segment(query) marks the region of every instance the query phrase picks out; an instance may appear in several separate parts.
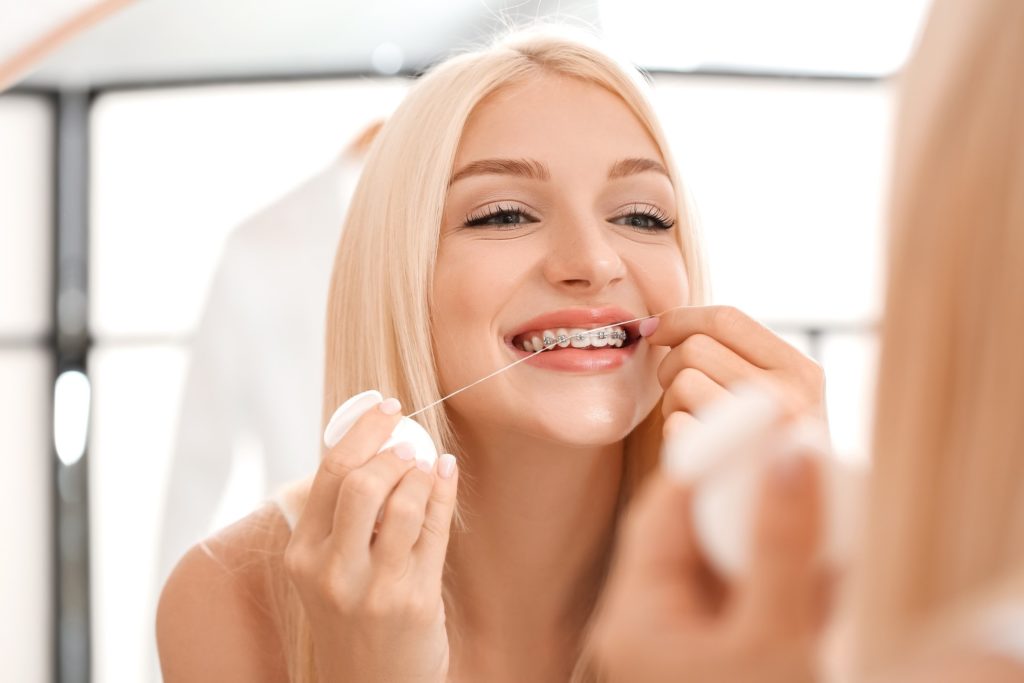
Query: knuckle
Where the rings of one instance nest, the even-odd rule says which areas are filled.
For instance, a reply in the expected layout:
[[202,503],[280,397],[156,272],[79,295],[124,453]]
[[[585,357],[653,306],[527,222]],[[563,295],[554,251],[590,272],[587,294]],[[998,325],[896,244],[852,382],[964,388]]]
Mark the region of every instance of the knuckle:
[[326,472],[340,479],[344,479],[353,469],[347,464],[351,460],[347,453],[342,449],[337,449],[333,452],[328,454],[321,465]]
[[354,470],[346,478],[342,486],[343,494],[351,496],[366,499],[378,497],[382,492],[382,485],[376,476],[364,470]]
[[294,579],[303,577],[307,574],[310,563],[307,558],[308,556],[303,547],[293,542],[289,542],[285,550],[283,557],[283,564],[288,576]]
[[416,523],[423,517],[423,509],[413,501],[403,498],[393,498],[389,505],[387,514],[395,521],[404,524],[411,524]]
[[732,306],[718,306],[715,310],[712,316],[712,328],[720,332],[726,332],[730,331],[742,323],[744,315],[740,310]]
[[332,573],[325,572],[318,577],[316,585],[317,592],[323,601],[334,609],[339,614],[350,614],[356,611],[358,603],[357,597],[345,586],[344,582],[337,580]]
[[697,386],[703,381],[704,373],[697,369],[692,367],[685,367],[679,373],[673,385],[677,387],[677,390],[683,393],[687,393]]
[[450,524],[443,520],[432,518],[427,518],[423,524],[422,534],[431,538],[443,547],[448,541],[450,529]]
[[715,341],[708,335],[701,333],[696,333],[686,339],[681,346],[684,350],[684,354],[687,359],[694,361],[707,355]]

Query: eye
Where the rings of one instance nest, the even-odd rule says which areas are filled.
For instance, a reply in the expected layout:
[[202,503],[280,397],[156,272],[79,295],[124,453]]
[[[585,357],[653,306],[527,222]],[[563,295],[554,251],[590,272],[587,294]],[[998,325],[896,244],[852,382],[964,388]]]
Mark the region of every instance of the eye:
[[613,223],[630,227],[641,232],[655,233],[671,229],[675,223],[673,219],[655,206],[634,204],[630,208],[629,212],[611,219]]
[[521,208],[513,205],[498,205],[494,207],[487,207],[482,215],[468,215],[464,223],[465,227],[485,227],[492,226],[501,229],[510,229],[516,226],[536,221],[536,219]]

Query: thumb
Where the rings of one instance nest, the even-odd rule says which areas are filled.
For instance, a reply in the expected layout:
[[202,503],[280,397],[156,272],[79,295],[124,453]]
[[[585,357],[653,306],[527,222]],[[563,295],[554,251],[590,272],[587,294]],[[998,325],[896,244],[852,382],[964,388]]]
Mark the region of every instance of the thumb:
[[775,458],[762,483],[761,497],[755,523],[749,574],[738,589],[737,608],[745,622],[780,630],[799,631],[809,627],[818,620],[817,602],[821,597],[819,577],[818,554],[823,522],[818,468],[813,456],[790,453]]
[[701,557],[693,530],[691,508],[693,493],[691,487],[680,485],[659,470],[650,475],[624,516],[619,543],[619,556],[623,567],[644,577],[667,576],[681,577],[701,565]]

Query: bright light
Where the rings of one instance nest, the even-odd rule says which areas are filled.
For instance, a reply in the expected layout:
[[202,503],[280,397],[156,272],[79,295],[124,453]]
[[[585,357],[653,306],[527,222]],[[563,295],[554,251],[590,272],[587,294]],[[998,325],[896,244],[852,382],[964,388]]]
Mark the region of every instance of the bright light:
[[371,58],[374,69],[379,73],[385,75],[393,75],[398,73],[401,69],[404,63],[404,54],[401,48],[393,42],[385,42],[377,46],[374,50]]
[[598,0],[600,23],[607,36],[621,47],[627,57],[640,66],[652,69],[692,69],[699,67],[732,70],[844,75],[889,76],[904,65],[931,0],[771,0]]
[[54,418],[53,425],[55,446],[58,457],[65,466],[73,465],[84,455],[88,433],[91,393],[90,381],[81,371],[68,371],[61,374],[56,380],[54,392]]

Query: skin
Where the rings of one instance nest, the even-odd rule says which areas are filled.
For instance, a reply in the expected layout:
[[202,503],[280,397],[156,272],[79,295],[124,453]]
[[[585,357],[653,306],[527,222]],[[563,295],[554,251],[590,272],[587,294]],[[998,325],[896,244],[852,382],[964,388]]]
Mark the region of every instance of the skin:
[[[581,644],[581,631],[599,595],[615,527],[623,461],[622,442],[662,397],[669,428],[677,427],[739,379],[771,381],[794,411],[823,416],[823,382],[819,367],[734,308],[689,308],[663,317],[659,328],[621,368],[573,374],[520,365],[446,403],[460,439],[459,468],[450,478],[417,468],[393,452],[376,453],[397,418],[372,409],[325,456],[294,534],[267,508],[211,539],[217,560],[197,547],[184,558],[162,594],[157,626],[165,681],[279,680],[283,663],[275,629],[265,609],[268,576],[281,571],[296,588],[312,622],[318,667],[330,681],[566,681]],[[566,308],[614,305],[641,316],[689,303],[685,268],[674,236],[633,214],[639,205],[674,219],[678,210],[669,177],[652,168],[609,181],[609,170],[622,159],[647,159],[664,164],[657,146],[622,100],[595,85],[559,76],[541,76],[494,93],[475,110],[464,130],[452,176],[474,161],[497,158],[529,159],[547,168],[546,181],[487,172],[451,182],[443,217],[431,308],[441,390],[447,393],[505,365],[514,358],[504,335],[538,314]],[[283,567],[252,572],[251,536],[263,528],[284,556]],[[479,217],[495,206],[520,208],[529,215],[467,227],[467,218]],[[448,537],[456,488],[468,530]],[[441,599],[442,569],[456,609],[446,615]],[[382,506],[386,512],[375,536],[374,521]],[[466,641],[449,640],[449,633],[468,634]]]

